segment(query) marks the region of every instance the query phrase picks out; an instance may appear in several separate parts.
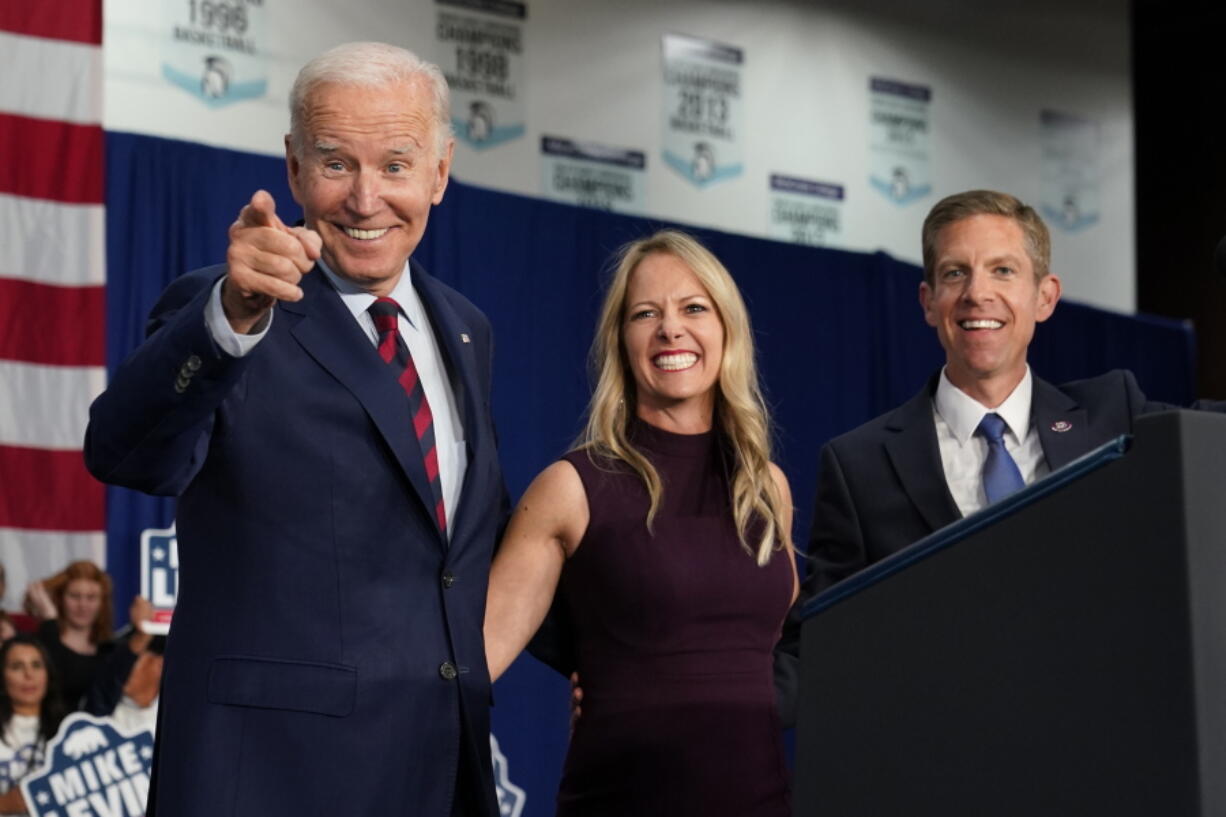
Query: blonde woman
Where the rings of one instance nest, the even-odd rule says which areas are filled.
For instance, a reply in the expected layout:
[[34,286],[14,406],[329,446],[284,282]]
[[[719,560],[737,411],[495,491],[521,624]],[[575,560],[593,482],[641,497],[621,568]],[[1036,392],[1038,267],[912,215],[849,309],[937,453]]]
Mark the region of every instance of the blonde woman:
[[791,812],[772,677],[772,650],[798,587],[790,540],[791,500],[785,476],[770,460],[770,425],[758,385],[749,319],[737,288],[723,265],[695,239],[677,231],[664,231],[623,248],[606,297],[592,350],[597,379],[582,444],[538,475],[517,506],[491,571],[485,631],[491,678],[501,675],[540,625],[557,591],[573,628],[578,669],[584,690],[583,711],[573,733],[558,801],[558,815],[677,815],[783,817]]

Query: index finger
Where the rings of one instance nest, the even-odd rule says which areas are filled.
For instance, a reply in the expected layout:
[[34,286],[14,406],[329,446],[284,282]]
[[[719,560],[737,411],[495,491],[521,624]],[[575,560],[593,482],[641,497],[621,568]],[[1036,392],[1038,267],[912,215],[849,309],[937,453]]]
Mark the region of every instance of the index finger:
[[282,230],[286,230],[285,226],[276,214],[276,207],[274,199],[268,192],[261,189],[256,191],[249,202],[240,212],[238,219],[239,225],[247,227],[272,227]]

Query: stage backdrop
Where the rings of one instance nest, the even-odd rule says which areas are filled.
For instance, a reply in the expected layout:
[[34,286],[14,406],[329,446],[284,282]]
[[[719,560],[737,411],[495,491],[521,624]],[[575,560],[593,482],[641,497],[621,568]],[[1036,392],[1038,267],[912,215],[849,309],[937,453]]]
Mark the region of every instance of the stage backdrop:
[[[518,497],[533,475],[567,449],[578,429],[588,394],[586,358],[609,256],[621,244],[664,225],[659,222],[491,191],[453,182],[442,205],[435,209],[417,258],[435,274],[468,295],[491,318],[495,331],[495,413],[501,440],[501,456],[511,494]],[[909,398],[943,359],[932,330],[924,324],[917,301],[920,269],[885,255],[812,248],[705,230],[694,230],[734,272],[751,310],[768,399],[777,419],[776,458],[791,479],[797,507],[795,535],[803,542],[809,525],[819,446],[826,440]],[[108,366],[112,368],[141,340],[145,316],[163,286],[184,271],[223,259],[228,225],[256,187],[273,193],[284,219],[298,216],[287,191],[283,160],[154,137],[107,132]],[[1057,381],[1092,375],[1113,367],[1131,367],[1151,397],[1178,402],[1191,400],[1192,335],[1181,325],[1062,303],[1051,321],[1039,327],[1031,358],[1038,375]],[[494,725],[510,782],[524,791],[522,816],[550,815],[567,733],[567,683],[531,658],[522,658],[497,687]],[[137,547],[141,531],[173,522],[173,503],[118,489],[108,489],[108,562],[121,599],[136,593]]]

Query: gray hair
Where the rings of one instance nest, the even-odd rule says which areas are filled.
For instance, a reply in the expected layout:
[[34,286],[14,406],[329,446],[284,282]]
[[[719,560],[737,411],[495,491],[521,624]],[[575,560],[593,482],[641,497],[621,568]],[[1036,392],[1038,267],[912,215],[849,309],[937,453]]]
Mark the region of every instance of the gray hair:
[[449,90],[445,78],[438,66],[420,58],[412,52],[396,46],[375,42],[352,42],[337,46],[312,59],[300,70],[290,92],[291,142],[295,153],[301,157],[306,136],[304,132],[307,102],[312,92],[323,84],[342,84],[375,87],[420,79],[426,82],[432,93],[437,155],[442,158],[452,137]]

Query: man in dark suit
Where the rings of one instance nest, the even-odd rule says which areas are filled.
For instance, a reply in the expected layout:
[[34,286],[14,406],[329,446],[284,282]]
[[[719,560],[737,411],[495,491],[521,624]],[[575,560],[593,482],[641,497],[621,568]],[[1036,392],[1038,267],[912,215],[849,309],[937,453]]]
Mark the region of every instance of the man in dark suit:
[[1036,325],[1051,316],[1062,292],[1059,278],[1049,270],[1051,238],[1039,214],[1012,196],[991,191],[971,191],[944,198],[928,214],[922,230],[924,277],[918,294],[926,321],[933,327],[946,354],[946,364],[915,397],[896,409],[830,441],[823,447],[815,512],[809,543],[812,572],[805,588],[812,594],[1064,465],[1118,435],[1130,432],[1136,415],[1171,407],[1147,401],[1130,372],[1118,371],[1057,387],[1032,375],[1025,359]]
[[491,343],[489,322],[466,298],[432,278],[410,258],[447,183],[453,148],[446,83],[436,67],[397,47],[364,43],[338,47],[307,63],[293,87],[286,151],[291,188],[305,215],[305,227],[283,225],[268,194],[257,191],[231,228],[226,264],[188,274],[170,285],[155,308],[146,342],[125,362],[92,409],[86,444],[87,464],[101,480],[178,498],[177,526],[182,581],[168,646],[149,814],[197,817],[314,814],[496,815],[488,732],[489,682],[481,636],[488,570],[496,529],[507,506],[489,410]]
[[1118,371],[1056,387],[1032,375],[1025,357],[1036,326],[1052,315],[1062,291],[1058,277],[1050,272],[1050,236],[1036,211],[1009,194],[979,190],[949,196],[934,205],[922,228],[924,279],[919,288],[920,305],[946,353],[946,363],[917,395],[899,407],[828,442],[822,449],[815,511],[808,544],[810,570],[776,651],[776,683],[784,721],[794,720],[798,684],[799,612],[806,601],[835,583],[1058,468],[1119,435],[1130,432],[1137,415],[1174,407],[1147,401],[1130,372]]

